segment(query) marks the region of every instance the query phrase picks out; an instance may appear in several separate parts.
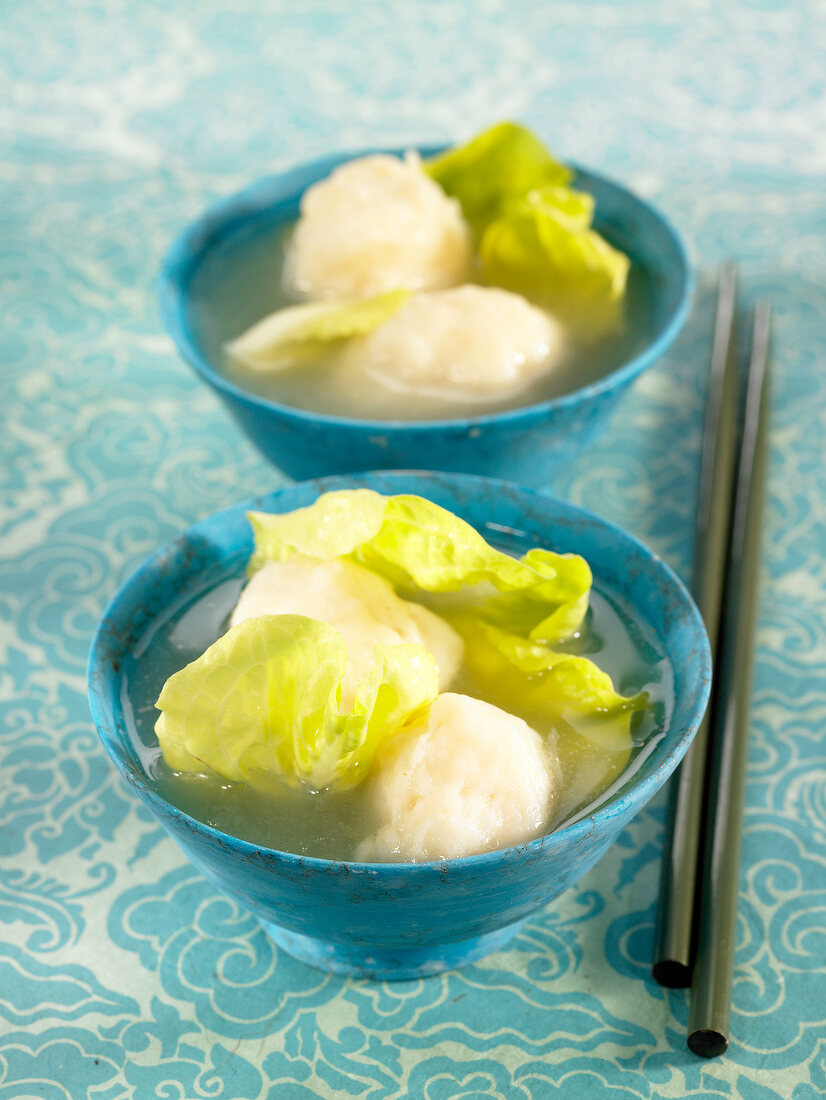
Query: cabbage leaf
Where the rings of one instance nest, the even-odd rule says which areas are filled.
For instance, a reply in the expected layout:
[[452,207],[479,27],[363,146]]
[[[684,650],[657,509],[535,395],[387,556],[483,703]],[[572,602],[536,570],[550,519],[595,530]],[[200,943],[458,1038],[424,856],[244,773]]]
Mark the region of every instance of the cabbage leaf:
[[313,557],[319,560],[332,560],[350,555],[360,546],[375,536],[383,524],[388,498],[372,490],[357,489],[326,492],[311,505],[284,514],[251,512],[247,514],[254,535],[254,548],[246,570],[251,575],[269,561],[286,561],[297,556]]
[[198,772],[209,770],[227,779],[270,790],[277,782],[319,790],[334,786],[339,789],[355,786],[366,776],[379,743],[429,706],[438,693],[438,672],[432,655],[420,644],[376,645],[376,667],[359,685],[351,711],[340,714],[341,683],[347,664],[347,650],[339,632],[329,625],[299,615],[270,615],[243,621],[217,640],[204,654],[168,679],[155,706],[162,711],[155,728],[166,763],[175,770]]
[[591,195],[568,186],[574,177],[572,171],[557,161],[528,129],[510,122],[502,122],[476,136],[467,144],[453,148],[426,162],[423,167],[448,195],[457,198],[476,236],[483,277],[486,282],[551,302],[561,298],[606,297],[610,302],[623,296],[631,262],[593,229],[594,201]]
[[314,504],[287,514],[249,513],[255,537],[255,548],[249,564],[252,572],[269,560],[283,561],[300,554],[325,561],[344,556],[383,576],[409,598],[422,593],[456,593],[455,609],[526,640],[553,645],[577,633],[587,610],[592,572],[581,556],[534,548],[518,560],[492,547],[470,524],[430,501],[414,495],[386,496],[364,489],[325,493]]
[[534,188],[566,184],[573,178],[570,169],[558,162],[527,128],[511,122],[501,122],[477,135],[466,144],[452,148],[424,162],[424,169],[448,195],[458,199],[465,217],[478,237],[491,222],[502,213],[508,199],[522,197]]
[[473,681],[483,689],[489,701],[511,711],[518,699],[518,715],[543,736],[553,736],[554,749],[567,782],[564,801],[570,811],[585,798],[590,799],[618,777],[627,764],[633,747],[632,728],[635,713],[650,705],[646,692],[625,698],[615,690],[610,677],[592,661],[582,656],[553,650],[479,622],[459,617],[452,622],[464,639],[466,668]]
[[224,347],[230,357],[251,369],[262,371],[277,371],[291,365],[308,352],[317,351],[319,346],[355,336],[368,334],[399,310],[411,293],[406,289],[398,289],[371,298],[336,302],[310,302],[284,308],[271,313]]
[[535,293],[540,286],[544,296],[603,296],[612,301],[621,298],[625,291],[630,264],[628,257],[614,248],[601,236],[590,228],[593,204],[579,202],[583,195],[570,189],[557,187],[529,192],[523,199],[509,203],[506,213],[488,226],[481,240],[479,253],[485,281],[514,291]]
[[486,623],[459,616],[453,622],[465,639],[465,657],[473,675],[487,682],[503,659],[512,667],[532,679],[534,693],[543,698],[543,709],[555,701],[561,713],[599,714],[606,716],[626,714],[644,707],[647,701],[644,692],[629,698],[616,692],[610,677],[589,659],[575,654],[556,651],[545,645],[530,641]]

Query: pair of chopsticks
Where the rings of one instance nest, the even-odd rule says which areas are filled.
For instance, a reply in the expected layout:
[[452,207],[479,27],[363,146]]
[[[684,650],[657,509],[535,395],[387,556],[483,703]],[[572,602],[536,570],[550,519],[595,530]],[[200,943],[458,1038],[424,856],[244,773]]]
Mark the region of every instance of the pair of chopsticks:
[[736,349],[737,272],[730,262],[721,269],[703,442],[694,567],[694,593],[707,628],[715,661],[715,674],[710,708],[672,785],[663,864],[652,975],[661,985],[692,988],[687,1044],[693,1052],[709,1058],[727,1049],[735,950],[742,825],[754,643],[756,594],[767,443],[768,363],[771,310],[765,301],[755,305],[747,369],[741,370]]

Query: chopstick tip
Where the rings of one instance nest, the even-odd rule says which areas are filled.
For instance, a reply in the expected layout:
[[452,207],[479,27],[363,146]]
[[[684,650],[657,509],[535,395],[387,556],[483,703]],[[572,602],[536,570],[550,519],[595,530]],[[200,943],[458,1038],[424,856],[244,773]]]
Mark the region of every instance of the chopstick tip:
[[690,986],[692,974],[691,967],[674,959],[658,959],[652,966],[652,977],[662,986],[668,988],[686,988]]
[[728,1048],[728,1039],[723,1033],[711,1028],[700,1028],[688,1034],[687,1043],[690,1050],[699,1056],[707,1058],[721,1056]]

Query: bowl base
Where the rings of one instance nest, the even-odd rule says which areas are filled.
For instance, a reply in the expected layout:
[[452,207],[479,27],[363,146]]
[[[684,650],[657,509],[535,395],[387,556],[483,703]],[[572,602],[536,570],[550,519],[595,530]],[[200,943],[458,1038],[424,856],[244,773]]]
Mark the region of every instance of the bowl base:
[[329,971],[354,977],[387,980],[406,980],[424,977],[470,964],[506,945],[526,921],[521,920],[492,932],[456,942],[415,947],[381,948],[370,948],[334,943],[290,931],[276,924],[261,920],[262,927],[278,947],[304,963]]

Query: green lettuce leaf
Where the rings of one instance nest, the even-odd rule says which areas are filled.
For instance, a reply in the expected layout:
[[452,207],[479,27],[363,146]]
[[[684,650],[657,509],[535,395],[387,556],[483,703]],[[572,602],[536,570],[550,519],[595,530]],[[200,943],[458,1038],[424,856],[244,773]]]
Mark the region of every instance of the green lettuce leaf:
[[311,302],[280,309],[268,315],[226,346],[225,350],[235,360],[252,369],[266,371],[283,369],[324,344],[371,332],[396,312],[409,296],[410,290],[399,289],[367,299],[333,302]]
[[382,527],[388,498],[372,490],[356,489],[329,492],[321,495],[312,505],[282,514],[251,512],[247,514],[254,536],[254,549],[246,570],[251,575],[269,561],[285,561],[297,556],[313,557],[320,560],[332,560],[350,555],[360,546],[375,536]]
[[479,251],[485,281],[524,293],[535,292],[541,286],[543,296],[604,296],[611,300],[621,299],[625,291],[630,264],[628,257],[614,248],[590,227],[594,203],[582,202],[582,194],[566,188],[555,187],[531,192],[523,198],[509,203],[504,214],[489,225],[482,236]]
[[[284,515],[250,514],[256,545],[250,563],[252,572],[269,560],[284,561],[297,554],[324,560],[346,557],[385,577],[399,590],[415,597],[416,593],[457,593],[453,608],[527,640],[553,645],[575,634],[587,612],[592,573],[582,557],[535,548],[518,560],[492,547],[471,525],[430,501],[414,495],[383,496],[368,490],[344,490],[323,495],[312,506]],[[450,603],[439,609],[449,615]]]
[[268,790],[277,782],[320,790],[332,786],[340,789],[355,786],[366,776],[378,744],[433,702],[438,692],[438,673],[434,659],[424,647],[413,644],[376,647],[376,668],[358,687],[351,712],[339,713],[342,680],[347,664],[347,651],[339,632],[329,625],[298,615],[275,615],[246,620],[228,631],[199,658],[168,679],[155,706],[162,711],[155,728],[165,760],[175,770],[189,771],[210,770],[228,779]]
[[542,206],[552,212],[557,221],[571,233],[585,232],[591,228],[595,209],[595,202],[592,195],[564,186],[553,186],[533,189],[524,196],[520,196],[507,204],[502,213],[507,216],[519,210],[525,201],[529,201],[536,206]]
[[425,163],[424,168],[448,194],[458,199],[479,243],[479,256],[485,281],[552,303],[561,298],[604,297],[613,302],[624,295],[630,261],[593,230],[594,201],[591,195],[568,186],[573,177],[571,170],[557,161],[532,133],[518,124],[503,122],[481,133],[466,144],[449,150]]
[[633,746],[631,729],[635,713],[649,706],[645,692],[626,698],[616,691],[609,676],[587,658],[550,649],[472,619],[457,617],[452,623],[464,639],[467,674],[492,703],[516,713],[541,734],[554,737],[554,748],[565,779],[565,812],[572,810],[584,799],[590,800],[616,779],[628,763]]
[[532,679],[538,695],[556,701],[562,712],[587,714],[598,713],[606,717],[629,713],[644,707],[648,701],[644,693],[631,697],[624,697],[616,691],[610,677],[590,660],[578,655],[556,651],[545,645],[530,641],[486,623],[480,624],[472,619],[460,617],[454,618],[454,624],[463,635],[466,646],[466,659],[474,675],[487,680],[504,658],[510,666]]
[[535,136],[526,128],[511,122],[502,122],[484,131],[465,144],[451,149],[424,163],[423,168],[449,195],[459,200],[465,217],[479,237],[486,226],[501,214],[508,199],[521,197],[536,188],[567,184],[572,177],[571,171],[555,159]]

